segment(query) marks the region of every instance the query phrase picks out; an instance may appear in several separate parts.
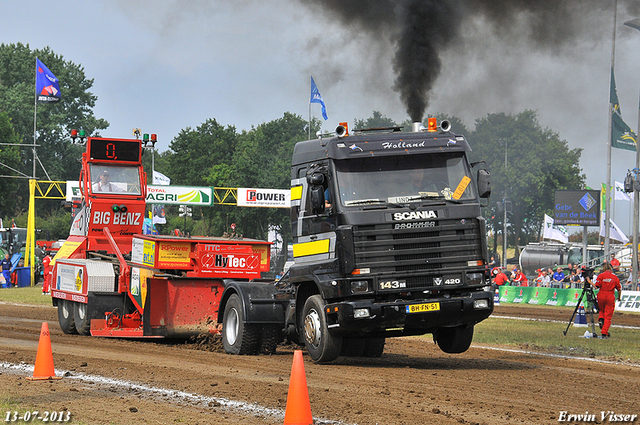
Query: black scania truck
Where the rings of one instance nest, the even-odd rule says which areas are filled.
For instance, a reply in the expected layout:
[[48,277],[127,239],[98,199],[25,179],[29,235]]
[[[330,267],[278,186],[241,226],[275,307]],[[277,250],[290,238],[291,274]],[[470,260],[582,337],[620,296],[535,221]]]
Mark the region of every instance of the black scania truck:
[[474,325],[487,318],[493,311],[493,293],[486,275],[487,251],[485,222],[481,214],[480,200],[490,195],[489,173],[484,169],[474,170],[468,159],[469,145],[464,136],[452,133],[448,121],[443,121],[440,126],[430,125],[430,132],[416,122],[412,132],[402,132],[400,127],[355,131],[350,136],[345,127],[339,126],[334,137],[322,138],[296,143],[292,160],[291,217],[294,262],[284,279],[276,283],[254,282],[227,282],[220,310],[224,346],[227,352],[238,354],[269,350],[285,336],[304,344],[315,362],[330,362],[340,355],[378,357],[383,353],[386,337],[432,333],[440,349],[448,353],[466,352],[472,342]]

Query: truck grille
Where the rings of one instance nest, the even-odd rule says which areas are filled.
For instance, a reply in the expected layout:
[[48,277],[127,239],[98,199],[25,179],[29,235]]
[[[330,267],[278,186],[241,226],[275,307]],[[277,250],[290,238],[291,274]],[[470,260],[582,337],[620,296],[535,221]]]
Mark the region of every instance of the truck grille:
[[426,228],[394,229],[394,223],[358,226],[353,231],[356,267],[360,269],[369,268],[371,274],[375,274],[381,277],[391,276],[395,279],[405,278],[409,288],[429,287],[434,285],[433,278],[442,276],[449,272],[460,275],[461,271],[467,268],[469,260],[481,260],[483,256],[479,222],[476,218],[466,220],[442,220],[435,222],[435,226]]

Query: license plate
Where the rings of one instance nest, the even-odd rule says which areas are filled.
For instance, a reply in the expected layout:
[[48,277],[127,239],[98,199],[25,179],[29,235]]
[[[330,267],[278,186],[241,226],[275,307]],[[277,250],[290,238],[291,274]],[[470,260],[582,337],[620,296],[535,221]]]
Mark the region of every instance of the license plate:
[[440,309],[440,304],[437,302],[433,303],[429,303],[419,304],[407,305],[406,308],[406,313],[419,313],[433,311],[439,311]]

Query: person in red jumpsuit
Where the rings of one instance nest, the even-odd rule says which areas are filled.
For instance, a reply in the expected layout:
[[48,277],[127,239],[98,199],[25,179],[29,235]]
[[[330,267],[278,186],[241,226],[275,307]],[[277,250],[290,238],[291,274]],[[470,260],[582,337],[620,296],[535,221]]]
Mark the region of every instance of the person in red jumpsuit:
[[51,263],[51,258],[47,252],[42,260],[43,270],[43,276],[44,280],[42,290],[42,294],[48,294],[50,291],[51,273],[50,275],[51,270],[50,261]]
[[603,339],[604,338],[610,338],[609,329],[611,325],[611,321],[615,307],[615,290],[617,290],[617,300],[620,301],[621,293],[621,286],[618,278],[612,271],[611,265],[605,261],[602,268],[602,272],[597,277],[594,286],[600,289],[597,295],[598,308],[599,312],[599,323]]

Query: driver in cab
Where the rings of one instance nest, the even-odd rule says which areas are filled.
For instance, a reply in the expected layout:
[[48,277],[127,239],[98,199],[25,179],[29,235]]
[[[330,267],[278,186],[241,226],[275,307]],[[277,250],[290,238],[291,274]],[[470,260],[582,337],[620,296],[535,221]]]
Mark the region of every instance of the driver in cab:
[[112,192],[124,192],[121,188],[114,184],[110,183],[110,176],[108,170],[104,170],[103,172],[99,174],[98,180],[92,185],[92,192],[105,192],[107,193]]

